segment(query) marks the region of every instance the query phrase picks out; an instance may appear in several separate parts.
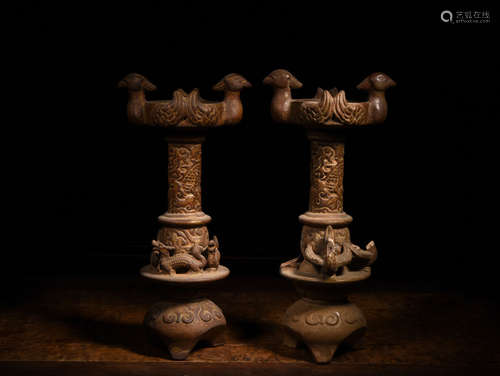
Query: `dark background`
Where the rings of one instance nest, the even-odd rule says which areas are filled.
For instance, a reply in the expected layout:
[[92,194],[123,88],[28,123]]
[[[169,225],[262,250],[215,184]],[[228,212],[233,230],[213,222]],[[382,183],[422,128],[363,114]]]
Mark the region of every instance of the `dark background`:
[[491,24],[453,25],[440,22],[441,7],[397,5],[343,9],[337,5],[289,4],[261,7],[250,2],[221,6],[187,3],[102,6],[68,2],[61,4],[25,4],[16,10],[8,44],[11,67],[7,73],[15,102],[10,108],[16,119],[5,125],[5,161],[14,192],[5,198],[16,207],[9,219],[16,246],[4,250],[14,266],[8,270],[27,274],[134,273],[149,259],[150,243],[157,230],[156,217],[167,209],[166,145],[157,130],[129,124],[126,117],[127,92],[116,89],[117,82],[130,71],[143,74],[159,88],[149,99],[169,99],[174,89],[199,87],[205,99],[221,98],[210,87],[230,71],[242,74],[255,86],[242,93],[244,119],[238,126],[211,131],[203,148],[203,210],[214,218],[208,229],[219,237],[224,262],[236,273],[278,273],[278,264],[299,254],[300,227],[297,216],[307,210],[309,181],[309,146],[302,128],[272,123],[269,111],[272,90],[260,82],[272,69],[289,69],[305,86],[293,92],[294,97],[313,97],[317,87],[345,89],[349,99],[365,99],[354,87],[369,73],[382,70],[399,84],[388,91],[389,115],[384,125],[353,131],[349,136],[345,159],[345,211],[355,218],[350,228],[353,240],[361,246],[374,239],[380,252],[372,277],[403,282],[415,282],[495,291],[495,272],[499,252],[495,235],[497,220],[487,215],[495,212],[496,142],[492,132],[498,125],[498,30],[495,10],[474,3],[464,10],[490,10]]

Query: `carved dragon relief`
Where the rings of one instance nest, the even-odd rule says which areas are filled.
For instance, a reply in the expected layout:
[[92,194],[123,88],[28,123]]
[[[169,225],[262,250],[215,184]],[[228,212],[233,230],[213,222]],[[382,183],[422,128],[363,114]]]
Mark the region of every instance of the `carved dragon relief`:
[[188,253],[194,244],[200,244],[204,248],[208,246],[209,240],[209,235],[207,227],[203,226],[190,228],[181,228],[164,226],[159,229],[157,239],[167,246],[175,248],[176,252],[183,253]]
[[278,122],[293,123],[307,125],[322,125],[336,127],[343,126],[377,124],[382,123],[387,115],[387,103],[385,97],[385,91],[389,88],[396,85],[394,81],[384,73],[374,73],[365,78],[356,88],[368,92],[368,102],[351,102],[347,101],[344,90],[339,91],[335,88],[328,90],[318,88],[316,94],[313,98],[301,99],[292,99],[291,89],[296,89],[303,86],[290,72],[283,69],[278,69],[270,73],[262,83],[273,86],[274,92],[271,107],[271,114],[274,120]]
[[311,177],[310,200],[310,210],[313,212],[322,213],[343,212],[343,181],[344,159],[344,143],[323,143],[316,141],[311,141]]
[[[182,241],[172,242],[167,239],[166,243],[156,240],[152,240],[153,249],[151,256],[151,264],[156,271],[160,273],[163,272],[168,274],[200,272],[204,270],[211,271],[217,271],[220,260],[219,242],[216,236],[209,242],[202,238],[199,242],[194,242],[192,237],[190,238],[181,236],[175,239]],[[177,230],[180,232],[185,232],[188,230]],[[185,240],[190,239],[190,243]]]
[[199,212],[202,210],[201,203],[201,144],[178,144],[170,143],[168,147],[168,181],[169,185],[168,194],[168,211],[172,213],[186,213]]
[[172,100],[160,100],[148,101],[145,97],[145,91],[151,91],[156,90],[156,86],[151,83],[146,77],[136,73],[131,73],[125,77],[118,83],[118,87],[127,88],[129,93],[128,112],[129,121],[139,124],[146,124],[164,127],[177,127],[218,126],[228,124],[236,124],[242,119],[243,107],[240,98],[240,92],[245,88],[250,88],[251,84],[241,75],[233,73],[227,75],[214,86],[212,90],[224,92],[224,100],[217,102],[202,99],[198,89],[194,89],[191,93],[187,94],[184,90],[180,89],[174,91]]
[[359,270],[372,264],[377,259],[377,250],[373,241],[367,244],[366,251],[351,242],[348,227],[336,228],[329,226],[325,228],[321,228],[304,225],[301,238],[301,256],[291,260],[282,264],[280,268],[289,267],[296,268],[303,274],[325,278],[331,277],[335,275],[342,275],[351,271]]

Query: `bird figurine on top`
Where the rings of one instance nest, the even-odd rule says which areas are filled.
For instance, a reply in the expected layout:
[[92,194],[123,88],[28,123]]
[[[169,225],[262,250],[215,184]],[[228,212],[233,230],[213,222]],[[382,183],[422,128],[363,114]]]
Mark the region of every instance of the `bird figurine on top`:
[[129,100],[127,110],[129,120],[133,123],[154,125],[164,127],[182,127],[215,126],[235,124],[241,120],[243,115],[243,108],[240,98],[240,92],[245,88],[250,88],[251,84],[243,76],[233,73],[227,75],[213,87],[214,91],[224,91],[224,99],[218,102],[206,100],[200,97],[199,89],[195,89],[188,95],[182,88],[174,91],[172,100],[160,100],[148,101],[145,97],[145,91],[151,91],[156,90],[156,86],[151,83],[146,77],[136,73],[130,73],[118,83],[118,87],[127,88],[129,93]]
[[333,111],[335,119],[344,124],[353,125],[379,124],[385,121],[387,114],[387,102],[385,96],[385,91],[389,88],[397,85],[390,77],[383,73],[373,73],[357,85],[357,89],[368,92],[368,101],[359,103],[355,102],[347,102],[345,93],[342,89],[334,98]]
[[384,73],[373,73],[360,83],[357,88],[368,92],[368,102],[351,102],[347,101],[344,90],[339,91],[335,88],[330,90],[319,88],[313,98],[301,99],[292,99],[291,89],[301,88],[302,84],[289,71],[282,69],[278,69],[270,73],[262,83],[273,86],[274,92],[271,107],[271,114],[274,120],[278,122],[312,125],[340,126],[345,125],[364,125],[382,123],[387,115],[387,103],[385,99],[385,91],[390,87],[395,86],[395,82]]

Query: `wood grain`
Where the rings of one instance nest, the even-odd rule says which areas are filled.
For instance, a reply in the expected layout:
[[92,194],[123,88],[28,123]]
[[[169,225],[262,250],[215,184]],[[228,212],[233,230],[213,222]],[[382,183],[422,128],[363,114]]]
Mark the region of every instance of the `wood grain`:
[[228,323],[225,346],[196,349],[185,362],[170,361],[165,350],[149,339],[141,323],[147,308],[166,294],[164,287],[139,278],[58,278],[26,280],[11,288],[1,304],[0,323],[0,374],[47,374],[70,373],[76,375],[91,372],[95,374],[187,374],[191,375],[204,374],[301,374],[310,372],[320,375],[338,371],[344,374],[465,374],[465,370],[482,369],[485,374],[500,370],[497,341],[500,333],[497,324],[498,306],[484,297],[465,297],[458,291],[442,291],[378,283],[370,281],[353,294],[351,300],[364,310],[368,323],[368,330],[363,340],[353,349],[340,350],[330,365],[318,366],[311,363],[311,356],[305,348],[290,349],[281,345],[280,316],[296,298],[290,284],[277,277],[263,277],[256,278],[232,276],[218,283],[206,293],[224,310]]

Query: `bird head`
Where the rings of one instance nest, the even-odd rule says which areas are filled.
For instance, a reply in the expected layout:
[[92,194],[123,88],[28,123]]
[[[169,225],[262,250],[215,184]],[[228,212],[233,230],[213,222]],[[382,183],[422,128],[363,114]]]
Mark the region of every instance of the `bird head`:
[[296,79],[291,73],[286,70],[282,69],[277,69],[270,73],[263,81],[264,84],[272,86],[276,88],[288,88],[295,89],[300,88],[303,86],[301,82]]
[[214,242],[212,241],[214,240],[210,240],[207,245],[206,250],[208,254],[210,254],[215,253],[216,247]]
[[369,91],[371,90],[384,91],[391,87],[396,86],[396,84],[390,77],[385,74],[380,72],[376,72],[371,74],[367,77],[359,84],[357,85],[357,89],[362,90]]
[[216,84],[214,85],[212,89],[218,91],[226,91],[224,90],[233,91],[240,91],[246,88],[251,88],[252,86],[250,82],[246,80],[243,76],[235,73],[232,73],[227,75]]
[[142,91],[140,90],[151,91],[156,90],[156,86],[150,82],[147,78],[142,75],[135,73],[130,73],[119,82],[118,85],[119,88],[126,88],[130,91]]
[[203,251],[203,247],[199,244],[194,244],[190,249],[190,253],[195,256],[200,256]]

